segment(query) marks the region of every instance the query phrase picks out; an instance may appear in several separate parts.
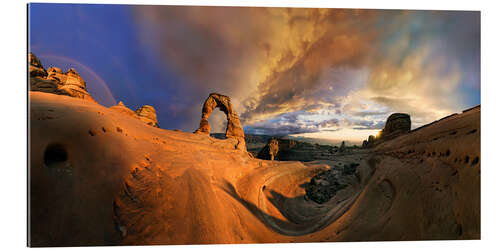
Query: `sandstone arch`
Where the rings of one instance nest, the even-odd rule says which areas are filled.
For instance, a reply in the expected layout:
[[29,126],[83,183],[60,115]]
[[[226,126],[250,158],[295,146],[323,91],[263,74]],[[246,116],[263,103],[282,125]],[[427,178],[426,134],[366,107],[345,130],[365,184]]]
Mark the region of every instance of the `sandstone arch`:
[[215,108],[220,108],[219,109],[226,114],[227,120],[226,134],[226,138],[237,138],[240,144],[243,143],[244,146],[244,133],[238,114],[234,110],[232,106],[230,98],[227,96],[216,93],[211,93],[204,103],[202,110],[202,117],[200,123],[200,127],[194,132],[200,134],[210,134],[210,125],[208,121],[208,118],[211,114]]

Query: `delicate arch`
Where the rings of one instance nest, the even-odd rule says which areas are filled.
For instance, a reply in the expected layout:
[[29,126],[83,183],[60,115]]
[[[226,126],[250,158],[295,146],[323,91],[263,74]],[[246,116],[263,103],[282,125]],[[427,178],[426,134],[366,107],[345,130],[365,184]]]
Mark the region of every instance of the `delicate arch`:
[[208,120],[208,118],[211,114],[215,108],[220,108],[219,109],[226,114],[227,119],[226,134],[226,138],[240,138],[244,140],[244,133],[239,117],[233,108],[229,97],[227,96],[216,93],[211,93],[207,99],[206,99],[202,109],[202,117],[200,123],[200,127],[194,132],[201,134],[210,134],[210,126]]

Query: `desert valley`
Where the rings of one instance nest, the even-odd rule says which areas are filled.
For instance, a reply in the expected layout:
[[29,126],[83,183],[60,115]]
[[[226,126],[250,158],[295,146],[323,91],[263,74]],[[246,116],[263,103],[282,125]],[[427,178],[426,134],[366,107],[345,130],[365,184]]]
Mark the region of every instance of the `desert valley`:
[[[29,63],[29,233],[30,246],[121,245],[312,242],[397,240],[480,239],[480,105],[412,130],[410,115],[396,113],[389,117],[380,135],[370,137],[361,145],[322,145],[286,138],[261,135],[245,135],[237,111],[232,106],[230,97],[215,93],[209,94],[200,112],[200,125],[197,131],[163,130],[156,117],[155,107],[145,105],[133,111],[123,103],[109,107],[101,105],[87,92],[85,82],[73,68],[64,73],[58,68],[45,69],[35,55],[29,54]],[[210,135],[209,115],[218,109],[227,115],[227,129],[225,134]]]

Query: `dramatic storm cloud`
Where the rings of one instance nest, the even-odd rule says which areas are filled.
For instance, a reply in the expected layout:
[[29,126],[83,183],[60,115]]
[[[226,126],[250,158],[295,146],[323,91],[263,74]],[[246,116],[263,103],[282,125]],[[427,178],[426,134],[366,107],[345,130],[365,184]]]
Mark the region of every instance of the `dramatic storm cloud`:
[[[114,29],[119,26],[127,36],[123,42],[131,44],[117,53],[106,51],[104,55],[113,54],[120,63],[100,66],[114,72],[116,68],[123,72],[123,67],[110,68],[114,65],[128,65],[127,77],[116,82],[117,75],[102,73],[102,77],[109,85],[116,100],[129,100],[133,103],[148,103],[157,106],[161,127],[194,130],[198,126],[203,102],[210,92],[218,92],[230,96],[247,133],[276,134],[288,134],[359,141],[382,128],[387,117],[394,112],[405,112],[411,115],[414,128],[480,103],[480,12],[328,9],[150,6],[122,6],[119,15],[111,13],[117,9],[108,5],[110,21],[100,21],[100,44],[107,39],[120,40]],[[52,37],[62,32],[66,38],[74,31],[81,37],[93,37],[82,21],[66,29],[53,25]],[[72,5],[79,17],[92,21],[96,6],[88,5]],[[210,119],[213,132],[223,132],[226,119],[222,112],[215,112]],[[78,38],[71,43],[78,49]],[[44,43],[34,42],[36,46],[43,47]],[[46,19],[40,18],[40,25],[45,24]],[[82,48],[90,43],[82,43]],[[86,65],[93,65],[90,60]]]
[[[333,119],[345,120],[344,125],[354,126],[358,129],[380,129],[390,112],[406,112],[411,114],[415,125],[421,125],[471,105],[479,100],[479,13],[473,12],[349,10],[321,9],[183,7],[146,7],[137,7],[136,16],[142,26],[148,28],[144,40],[151,40],[150,46],[156,46],[165,62],[188,79],[195,95],[203,96],[212,91],[219,91],[232,96],[248,132],[299,133],[315,132],[340,126],[321,127],[316,124]],[[285,124],[279,119],[285,114],[300,111],[307,112],[303,117],[315,118],[315,125],[299,119]],[[474,97],[463,93],[463,89],[476,89]]]

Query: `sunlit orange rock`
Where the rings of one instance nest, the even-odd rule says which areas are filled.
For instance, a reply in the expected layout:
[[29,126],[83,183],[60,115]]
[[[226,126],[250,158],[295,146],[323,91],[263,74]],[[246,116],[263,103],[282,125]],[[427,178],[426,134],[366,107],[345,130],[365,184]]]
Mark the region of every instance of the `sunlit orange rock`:
[[159,127],[154,107],[153,107],[149,105],[145,105],[139,108],[135,111],[134,111],[127,107],[125,105],[121,100],[117,105],[111,106],[110,109],[130,116],[140,120],[149,125],[155,127]]
[[147,124],[154,127],[159,127],[156,114],[156,110],[152,106],[148,105],[144,105],[135,111],[136,115],[140,118],[139,119],[143,121]]
[[34,54],[30,52],[28,56],[30,75],[30,91],[37,91],[61,95],[65,95],[95,102],[91,95],[87,91],[85,82],[77,72],[75,69],[71,68],[64,74],[61,69],[56,67],[51,67],[45,71],[39,59]]

